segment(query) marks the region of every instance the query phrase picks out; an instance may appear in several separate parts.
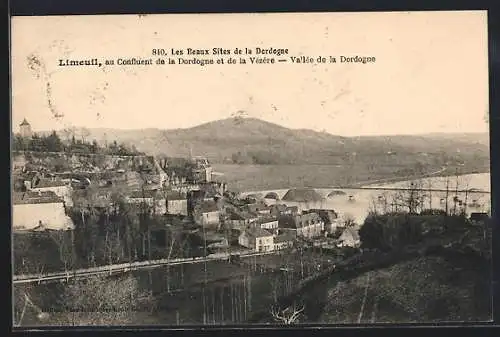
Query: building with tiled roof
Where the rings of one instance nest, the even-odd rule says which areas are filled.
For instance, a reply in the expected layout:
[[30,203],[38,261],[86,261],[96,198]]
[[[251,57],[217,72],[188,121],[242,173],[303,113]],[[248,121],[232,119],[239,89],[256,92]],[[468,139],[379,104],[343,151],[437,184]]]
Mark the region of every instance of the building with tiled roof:
[[277,229],[279,224],[278,223],[278,219],[277,217],[269,216],[265,216],[260,218],[256,221],[256,225],[262,229],[271,230]]
[[287,206],[284,204],[274,204],[270,205],[271,212],[270,213],[275,216],[284,215],[297,215],[298,213],[298,207],[296,206]]
[[288,233],[284,233],[286,234],[282,234],[275,236],[273,241],[274,243],[274,248],[275,250],[279,250],[287,248],[293,246],[293,245],[295,238],[292,234]]
[[227,220],[229,223],[231,228],[234,229],[242,230],[246,228],[251,224],[254,222],[256,222],[259,218],[257,214],[246,211],[235,210],[231,210],[228,215]]
[[204,227],[218,227],[220,224],[220,211],[218,206],[216,202],[212,201],[207,201],[205,200],[196,205],[194,210],[194,214],[195,222],[200,225]]
[[252,249],[256,251],[270,251],[274,250],[274,235],[270,232],[264,229],[256,227],[246,229],[239,235],[238,240],[239,245],[248,248]]
[[250,212],[255,213],[266,215],[271,213],[271,208],[264,203],[265,202],[259,202],[248,204],[245,206],[246,210]]
[[42,203],[63,203],[63,199],[55,194],[54,192],[50,191],[42,191],[38,192],[30,191],[24,192],[14,192],[12,195],[12,203],[15,205],[21,204]]
[[325,230],[330,233],[334,233],[339,225],[339,221],[338,214],[332,209],[311,209],[303,213],[314,213],[318,214],[323,221],[324,222]]
[[162,193],[156,190],[148,190],[142,189],[140,190],[135,190],[130,192],[126,198],[126,202],[130,204],[140,205],[147,206],[149,211],[155,214],[159,215],[167,213],[167,205],[166,200]]
[[41,192],[29,192],[14,192],[12,196],[13,211],[12,222],[12,226],[14,231],[32,230],[41,228],[57,230],[62,230],[71,229],[74,227],[70,218],[66,215],[65,210],[64,200],[53,192],[49,191]]
[[289,215],[284,215],[280,216],[278,221],[279,225],[279,228],[288,231],[295,231],[297,236],[301,236],[309,238],[316,237],[322,235],[324,228],[324,223],[321,217],[316,213],[307,213],[293,216]]
[[53,192],[64,200],[65,204],[70,207],[73,206],[72,191],[73,190],[70,184],[64,182],[58,179],[33,179],[31,185],[31,190],[37,192]]

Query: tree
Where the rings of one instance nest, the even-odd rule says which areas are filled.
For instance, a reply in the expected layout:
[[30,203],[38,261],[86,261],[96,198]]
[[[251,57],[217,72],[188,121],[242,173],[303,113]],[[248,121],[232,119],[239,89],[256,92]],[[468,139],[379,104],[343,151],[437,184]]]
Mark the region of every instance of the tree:
[[342,218],[341,222],[343,226],[347,228],[356,226],[356,223],[354,218],[353,215],[349,214],[345,214]]
[[92,142],[91,148],[91,152],[94,153],[98,153],[99,149],[99,146],[96,140],[94,139]]
[[396,192],[389,196],[391,208],[391,212],[399,212],[404,211],[413,214],[419,213],[423,207],[424,204],[425,194],[423,190],[423,184],[421,180],[416,180],[410,182],[400,190]]
[[91,133],[89,132],[91,131],[86,128],[81,128],[80,132],[82,141],[83,145],[84,144],[86,143],[86,139]]
[[59,253],[59,257],[64,266],[65,271],[74,267],[75,257],[74,252],[73,243],[71,239],[72,232],[66,231],[61,231],[51,231],[49,234],[50,238],[56,243]]
[[422,238],[423,228],[423,219],[419,216],[413,216],[406,213],[402,214],[391,214],[381,215],[371,214],[366,218],[364,223],[359,232],[362,247],[367,248],[374,248],[384,250],[388,250],[397,249],[405,245],[416,243]]
[[35,304],[30,295],[32,291],[32,286],[22,284],[24,285],[15,285],[13,288],[13,308],[14,306],[13,315],[13,325],[16,327],[22,327],[25,315],[28,309],[34,309],[37,315],[37,318],[41,321],[45,320],[50,316]]
[[29,141],[19,135],[13,137],[13,150],[16,151],[25,151],[29,150]]
[[64,307],[63,314],[60,318],[58,323],[65,325],[83,326],[88,325],[123,325],[132,323],[134,315],[134,311],[141,309],[141,306],[147,306],[151,308],[155,305],[155,300],[149,292],[141,290],[137,278],[130,276],[115,279],[97,276],[90,277],[82,280],[73,280],[65,288],[61,301],[62,306]]
[[46,150],[50,152],[58,152],[62,151],[63,147],[61,139],[59,137],[55,131],[51,131],[53,132],[48,136],[43,138],[43,139],[45,143]]
[[357,323],[360,324],[364,313],[366,302],[368,296],[368,292],[370,285],[370,273],[367,274],[367,279],[365,289],[363,298],[362,303],[358,317],[358,319]]
[[290,306],[282,310],[278,308],[274,307],[271,308],[270,312],[275,321],[283,324],[288,325],[294,324],[299,322],[300,317],[305,308],[304,306],[298,308],[295,304],[292,306]]
[[74,136],[74,130],[70,128],[66,128],[60,131],[60,132],[63,136],[63,140],[67,143],[65,144],[69,144],[72,137],[73,134]]

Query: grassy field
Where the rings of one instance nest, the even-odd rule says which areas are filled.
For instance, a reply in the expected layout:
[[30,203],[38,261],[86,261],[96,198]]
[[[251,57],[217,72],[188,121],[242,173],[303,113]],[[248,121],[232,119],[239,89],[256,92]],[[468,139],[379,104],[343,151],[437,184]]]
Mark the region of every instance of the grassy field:
[[372,174],[358,170],[343,166],[321,165],[247,165],[215,164],[213,169],[224,174],[221,179],[226,181],[232,190],[239,191],[277,189],[294,187],[298,188],[303,187],[318,187],[343,185],[362,180],[384,178],[393,175],[394,170],[388,168],[376,174]]
[[316,322],[340,324],[373,323],[411,323],[454,321],[486,321],[491,318],[489,269],[483,265],[470,263],[464,259],[435,256],[428,256],[405,262],[400,263],[389,268],[369,272],[350,280],[338,283],[334,286],[328,288],[323,301],[324,307]]
[[[412,177],[411,173],[407,167],[396,165],[380,165],[375,167],[359,165],[246,165],[221,164],[214,164],[215,171],[225,174],[219,178],[227,182],[231,190],[238,191],[245,191],[264,190],[309,187],[316,188],[340,186],[353,185],[357,183],[381,179],[389,179],[404,180]],[[475,167],[461,167],[460,171],[462,174],[476,172],[488,172],[487,168]],[[423,171],[426,173],[434,172],[440,170],[442,166],[430,165]],[[446,170],[445,174],[455,174],[455,168],[451,167]]]

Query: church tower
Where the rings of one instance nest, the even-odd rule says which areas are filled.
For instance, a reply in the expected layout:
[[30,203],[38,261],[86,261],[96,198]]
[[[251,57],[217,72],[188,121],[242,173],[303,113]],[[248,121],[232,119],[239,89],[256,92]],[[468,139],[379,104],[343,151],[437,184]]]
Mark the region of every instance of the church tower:
[[21,137],[26,138],[31,138],[32,136],[32,132],[30,124],[28,123],[26,119],[24,119],[22,123],[20,125],[20,133]]

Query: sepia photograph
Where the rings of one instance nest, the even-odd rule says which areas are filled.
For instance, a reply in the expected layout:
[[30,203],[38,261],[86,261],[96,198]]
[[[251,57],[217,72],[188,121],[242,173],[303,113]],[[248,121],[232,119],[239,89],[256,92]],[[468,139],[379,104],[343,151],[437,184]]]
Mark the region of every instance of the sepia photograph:
[[304,324],[346,326],[373,324],[488,322],[492,321],[491,212],[487,12],[483,11],[412,12],[104,15],[11,17],[11,64],[12,314],[14,327],[163,326],[169,327],[263,325],[279,327]]

